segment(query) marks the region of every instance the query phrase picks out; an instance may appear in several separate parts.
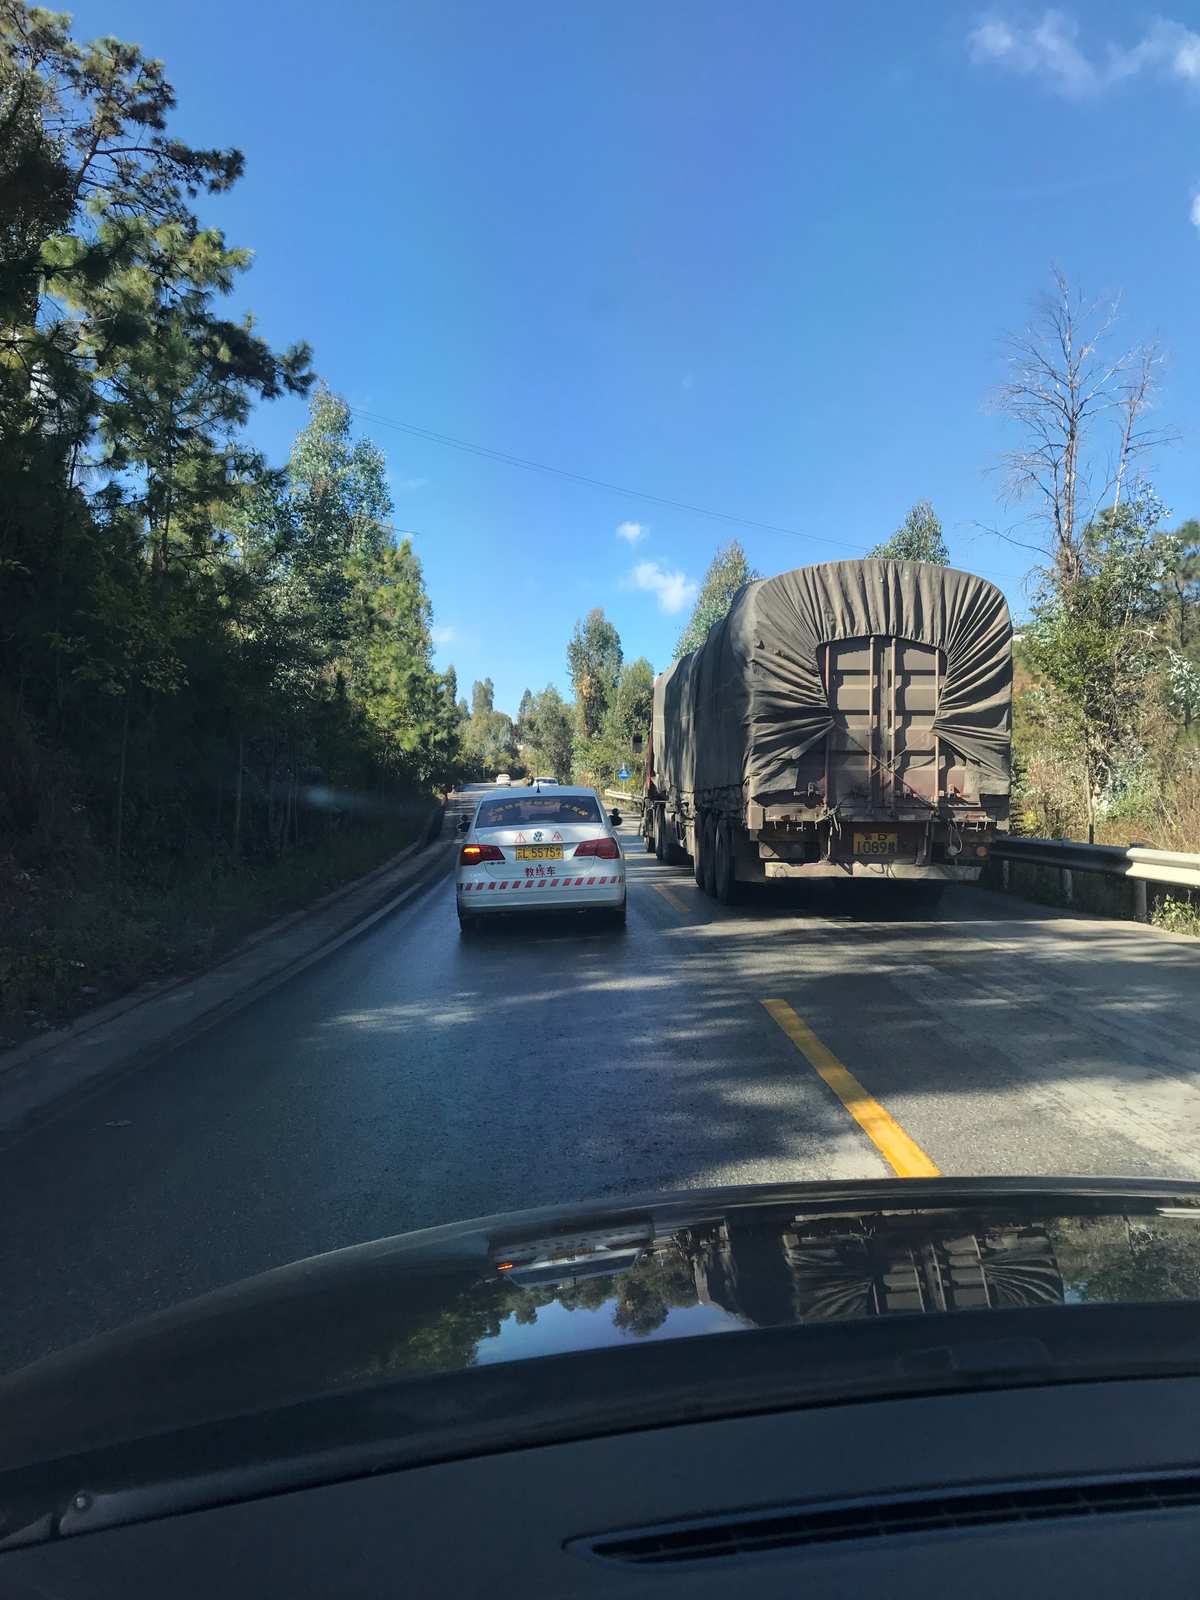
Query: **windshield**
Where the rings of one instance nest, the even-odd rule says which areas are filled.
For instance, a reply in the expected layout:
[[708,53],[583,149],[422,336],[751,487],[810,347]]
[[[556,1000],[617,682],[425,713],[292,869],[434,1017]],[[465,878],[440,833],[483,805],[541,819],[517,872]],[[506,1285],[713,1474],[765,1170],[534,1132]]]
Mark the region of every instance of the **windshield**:
[[480,804],[475,824],[478,829],[523,827],[528,824],[602,823],[603,819],[596,799],[588,795],[544,796],[534,795],[509,799],[484,801]]
[[[393,1371],[385,1337],[421,1233],[473,1222],[468,1291],[412,1334],[432,1372],[543,1348],[603,1321],[614,1353],[675,1328],[726,1333],[875,1316],[882,1342],[903,1311],[1069,1310],[1077,1300],[1200,1299],[1191,1228],[1070,1218],[1026,1240],[983,1213],[911,1245],[870,1218],[844,1233],[808,1226],[807,1185],[891,1185],[865,1218],[934,1206],[937,1186],[975,1179],[1200,1182],[1200,377],[1199,21],[1183,11],[981,0],[972,5],[490,4],[82,0],[73,11],[0,0],[0,1378],[245,1285],[359,1247],[378,1250],[384,1332],[361,1372]],[[788,1191],[779,1228],[730,1237],[724,1191],[772,1196]],[[638,1214],[623,1258],[576,1247],[626,1207]],[[544,1257],[492,1260],[516,1233],[543,1241]],[[352,1339],[348,1300],[319,1332]]]

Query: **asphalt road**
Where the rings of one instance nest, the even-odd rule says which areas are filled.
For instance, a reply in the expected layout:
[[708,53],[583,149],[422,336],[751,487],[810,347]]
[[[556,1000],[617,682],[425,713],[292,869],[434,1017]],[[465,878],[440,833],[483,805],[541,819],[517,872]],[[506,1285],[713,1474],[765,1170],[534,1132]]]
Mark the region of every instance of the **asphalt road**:
[[944,1173],[1111,1173],[1200,1177],[1200,944],[1119,923],[1070,917],[978,890],[951,890],[937,912],[907,913],[881,894],[777,886],[727,910],[703,897],[686,870],[660,867],[629,834],[630,917],[625,933],[549,919],[459,940],[450,879],[258,1003],[158,1060],[81,1098],[0,1151],[0,1370],[237,1278],[299,1257],[394,1232],[517,1207],[681,1186],[890,1173],[913,1152]]

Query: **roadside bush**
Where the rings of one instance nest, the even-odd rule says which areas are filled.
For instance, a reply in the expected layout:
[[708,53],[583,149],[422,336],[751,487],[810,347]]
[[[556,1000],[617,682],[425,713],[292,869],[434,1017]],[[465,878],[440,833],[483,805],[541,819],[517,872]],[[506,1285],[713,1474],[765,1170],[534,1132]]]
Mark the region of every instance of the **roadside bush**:
[[1200,905],[1185,895],[1184,897],[1164,896],[1155,904],[1151,916],[1152,924],[1167,931],[1200,937]]

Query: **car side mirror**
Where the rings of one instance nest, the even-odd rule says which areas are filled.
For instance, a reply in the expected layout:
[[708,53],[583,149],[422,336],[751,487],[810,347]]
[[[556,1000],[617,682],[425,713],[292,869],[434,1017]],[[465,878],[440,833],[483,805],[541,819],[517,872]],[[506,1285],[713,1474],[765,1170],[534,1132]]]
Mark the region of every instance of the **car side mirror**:
[[460,817],[456,826],[457,833],[464,833],[469,830],[470,822],[468,817],[464,815]]
[[610,814],[609,818],[611,825],[615,827],[620,825],[622,821],[621,813],[615,809]]

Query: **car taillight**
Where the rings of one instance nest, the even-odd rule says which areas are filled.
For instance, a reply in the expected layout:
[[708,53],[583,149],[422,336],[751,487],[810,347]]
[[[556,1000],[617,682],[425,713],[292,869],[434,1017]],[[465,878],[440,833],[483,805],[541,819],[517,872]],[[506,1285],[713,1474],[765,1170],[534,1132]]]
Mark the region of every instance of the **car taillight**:
[[466,844],[461,847],[460,858],[460,864],[467,865],[472,865],[488,861],[504,861],[503,850],[493,845]]
[[604,859],[615,859],[619,857],[619,850],[616,840],[609,836],[581,842],[575,848],[575,857],[588,856]]

